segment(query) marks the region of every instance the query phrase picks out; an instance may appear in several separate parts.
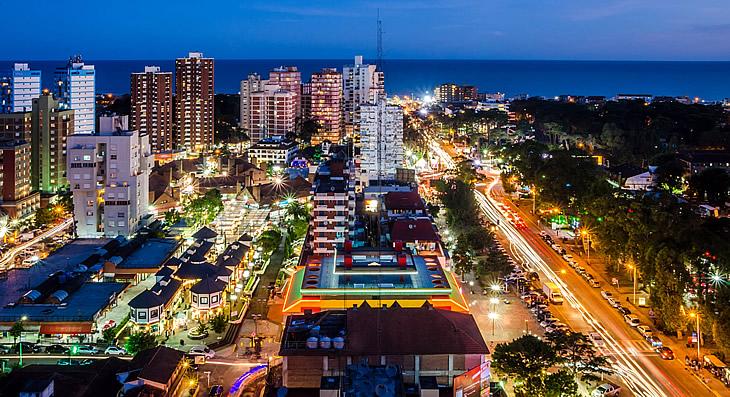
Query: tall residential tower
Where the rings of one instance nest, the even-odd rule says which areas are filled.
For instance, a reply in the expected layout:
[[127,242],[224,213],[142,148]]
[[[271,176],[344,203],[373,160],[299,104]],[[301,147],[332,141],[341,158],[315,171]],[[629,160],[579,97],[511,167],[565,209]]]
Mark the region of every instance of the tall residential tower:
[[0,75],[0,113],[29,112],[32,107],[32,100],[40,96],[41,92],[41,70],[31,70],[27,64],[21,63],[15,63],[12,68],[2,75]]
[[376,104],[360,106],[357,120],[360,136],[361,154],[360,171],[360,179],[365,185],[374,180],[390,180],[395,179],[397,168],[401,168],[403,163],[403,110],[399,106],[388,105],[384,95],[380,95]]
[[335,68],[326,68],[321,72],[312,74],[311,85],[311,117],[319,122],[321,127],[319,133],[312,137],[311,144],[315,145],[327,140],[338,145],[343,138],[343,113],[342,74],[337,72]]
[[344,122],[348,137],[352,136],[353,128],[355,120],[355,113],[360,105],[367,104],[372,104],[376,102],[378,95],[384,94],[384,80],[383,73],[376,71],[376,65],[362,64],[362,56],[356,56],[354,63],[343,67],[343,89],[344,111]]
[[71,56],[67,67],[57,68],[55,72],[55,93],[60,102],[60,106],[65,109],[72,109],[75,111],[74,120],[74,129],[75,133],[93,133],[95,130],[95,71],[93,65],[85,65],[80,56]]
[[173,99],[172,86],[172,72],[160,72],[160,66],[146,66],[144,73],[132,73],[131,78],[131,128],[142,134],[147,134],[150,138],[150,144],[153,151],[173,150],[172,127]]
[[177,130],[176,145],[198,151],[203,151],[213,146],[214,142],[214,58],[205,58],[201,52],[190,52],[188,58],[176,58],[176,78],[175,82]]

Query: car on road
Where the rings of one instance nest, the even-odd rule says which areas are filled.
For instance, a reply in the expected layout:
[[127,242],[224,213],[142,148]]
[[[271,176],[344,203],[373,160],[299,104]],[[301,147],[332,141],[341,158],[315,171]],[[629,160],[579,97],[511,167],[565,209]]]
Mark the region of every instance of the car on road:
[[659,348],[663,346],[663,343],[659,337],[655,336],[650,336],[652,337],[647,338],[647,341],[651,343],[653,348]]
[[601,295],[604,299],[608,300],[608,299],[613,297],[612,293],[608,291],[604,290],[602,292],[601,290]]
[[210,388],[209,397],[221,397],[223,392],[223,386],[221,385],[214,385]]
[[126,355],[127,353],[126,349],[116,346],[109,346],[104,352],[104,354],[111,355]]
[[214,358],[215,356],[215,352],[207,347],[208,346],[196,346],[192,348],[191,348],[188,354],[191,355],[199,355],[206,356],[206,358]]
[[568,326],[565,324],[560,322],[556,322],[547,327],[546,326],[545,332],[548,333],[559,332],[564,331],[568,329]]
[[652,331],[648,326],[644,325],[640,325],[636,327],[636,330],[646,339],[647,339],[653,336],[653,332]]
[[80,355],[94,355],[99,353],[99,349],[95,347],[87,345],[84,345],[80,346],[76,349],[76,353]]
[[10,346],[6,345],[0,345],[0,354],[7,354],[11,352]]
[[610,305],[614,308],[618,309],[621,305],[620,301],[615,298],[611,298],[609,301]]
[[598,281],[594,279],[589,279],[588,281],[590,286],[594,288],[600,288],[601,286],[600,281]]
[[586,269],[585,268],[581,266],[577,266],[575,269],[575,270],[578,274],[582,274],[586,273]]
[[574,261],[573,260],[573,256],[570,254],[565,254],[564,256],[563,254],[563,259],[568,262]]
[[531,311],[536,314],[538,314],[542,312],[543,311],[548,309],[548,306],[542,304],[538,304],[531,308]]
[[19,342],[14,346],[13,351],[15,352],[19,352],[21,347],[22,347],[22,351],[24,354],[27,353],[34,353],[41,352],[42,348],[39,346],[35,344],[28,342]]
[[77,360],[68,358],[64,358],[57,361],[57,365],[67,366],[70,365],[80,365],[80,362]]
[[538,321],[542,321],[546,319],[547,318],[552,317],[552,312],[549,310],[545,310],[537,315],[537,317]]
[[610,383],[606,383],[597,387],[591,394],[592,397],[608,397],[619,396],[621,390],[620,386]]
[[619,307],[618,310],[619,313],[623,315],[626,315],[631,314],[631,310],[625,307]]
[[46,354],[47,353],[58,354],[68,354],[70,349],[66,347],[59,344],[54,344],[49,346],[48,345],[45,349]]
[[611,297],[607,299],[607,301],[612,307],[616,307],[615,304],[616,306],[616,301]]
[[582,276],[587,282],[589,282],[595,278],[592,274],[588,273],[583,273]]
[[589,334],[590,339],[596,347],[601,347],[605,346],[605,343],[599,333],[594,332]]
[[674,353],[669,347],[663,346],[656,349],[656,350],[659,354],[661,358],[666,360],[670,360],[674,359]]
[[639,318],[634,315],[630,314],[629,315],[625,315],[624,318],[625,322],[632,326],[636,327],[640,325],[640,322]]
[[545,328],[559,321],[557,318],[553,317],[549,317],[542,320],[539,325],[544,328]]

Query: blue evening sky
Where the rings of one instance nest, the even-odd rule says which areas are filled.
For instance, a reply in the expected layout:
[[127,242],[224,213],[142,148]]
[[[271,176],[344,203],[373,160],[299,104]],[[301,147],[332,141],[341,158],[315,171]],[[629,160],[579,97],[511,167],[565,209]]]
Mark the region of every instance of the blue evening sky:
[[41,60],[64,59],[73,54],[82,54],[85,59],[170,59],[198,50],[218,59],[248,59],[349,58],[356,53],[372,59],[376,52],[376,12],[379,7],[383,23],[385,57],[392,59],[507,59],[618,60],[730,60],[730,7],[727,0],[424,0],[367,1],[363,0],[318,1],[314,0],[214,0],[210,1],[128,0],[121,1],[73,0],[66,2],[39,0],[32,2],[0,0],[0,6],[6,16],[0,26],[3,39],[1,60]]

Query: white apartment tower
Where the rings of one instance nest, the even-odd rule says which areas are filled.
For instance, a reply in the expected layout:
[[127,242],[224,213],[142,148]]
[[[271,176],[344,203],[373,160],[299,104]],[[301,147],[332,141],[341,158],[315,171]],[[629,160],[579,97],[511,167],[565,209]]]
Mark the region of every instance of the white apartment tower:
[[250,98],[250,119],[249,134],[252,145],[266,138],[284,138],[287,133],[294,131],[297,95],[292,92],[282,90],[278,84],[269,83],[264,85],[262,90],[251,93]]
[[348,136],[352,135],[353,127],[355,120],[355,113],[360,105],[375,103],[379,95],[384,93],[384,80],[383,73],[376,70],[376,65],[367,64],[363,64],[362,56],[356,56],[353,64],[343,66],[343,92],[345,124]]
[[74,132],[77,134],[94,133],[95,129],[95,71],[93,65],[85,65],[80,56],[71,56],[67,67],[57,68],[55,72],[55,83],[54,90],[59,101],[59,105],[61,109],[74,109]]
[[27,64],[23,63],[15,63],[11,69],[3,76],[0,76],[0,113],[30,112],[32,109],[32,100],[41,96],[41,76],[42,74],[40,70],[31,70]]
[[99,134],[77,134],[69,136],[67,140],[67,178],[73,193],[75,221],[78,237],[115,237],[119,235],[127,236],[135,232],[140,226],[140,221],[147,211],[149,190],[148,179],[153,160],[148,135],[141,135],[136,131],[124,131],[122,120],[112,119],[110,123],[102,120]]
[[252,73],[248,75],[246,80],[241,80],[240,85],[240,116],[239,127],[245,129],[250,130],[251,122],[251,113],[250,106],[252,93],[262,90],[264,85],[269,82],[266,80],[262,80],[260,75],[257,73]]
[[365,186],[372,180],[390,180],[395,179],[396,169],[402,167],[403,157],[403,111],[401,107],[387,104],[385,95],[380,95],[376,103],[371,105],[361,105],[357,114],[357,124],[360,136],[360,157],[361,181]]

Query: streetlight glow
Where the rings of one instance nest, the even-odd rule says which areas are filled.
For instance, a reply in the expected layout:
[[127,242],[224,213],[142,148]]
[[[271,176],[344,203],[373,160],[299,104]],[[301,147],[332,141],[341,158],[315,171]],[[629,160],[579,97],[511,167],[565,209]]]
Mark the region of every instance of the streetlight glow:
[[499,303],[499,299],[495,298],[491,298],[490,301],[490,303],[495,304]]

